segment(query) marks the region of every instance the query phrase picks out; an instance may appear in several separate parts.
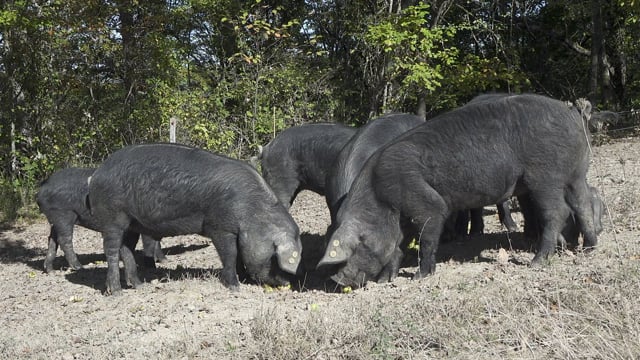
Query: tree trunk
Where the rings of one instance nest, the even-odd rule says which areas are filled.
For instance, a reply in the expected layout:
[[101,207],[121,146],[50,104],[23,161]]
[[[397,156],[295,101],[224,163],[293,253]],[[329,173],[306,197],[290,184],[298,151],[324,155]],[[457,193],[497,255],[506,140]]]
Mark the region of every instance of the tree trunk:
[[416,114],[426,120],[426,94],[422,91],[421,91],[418,96],[418,102],[416,112]]
[[122,38],[122,68],[121,68],[124,97],[122,130],[127,142],[135,142],[136,134],[136,125],[131,117],[135,104],[136,96],[135,61],[136,46],[135,21],[133,11],[133,6],[132,2],[120,0],[117,4],[120,21],[120,34]]
[[599,87],[601,79],[601,69],[603,69],[602,59],[603,41],[602,11],[601,0],[592,0],[592,29],[591,60],[591,66],[589,86],[589,93],[588,98],[594,106],[600,102],[600,96]]

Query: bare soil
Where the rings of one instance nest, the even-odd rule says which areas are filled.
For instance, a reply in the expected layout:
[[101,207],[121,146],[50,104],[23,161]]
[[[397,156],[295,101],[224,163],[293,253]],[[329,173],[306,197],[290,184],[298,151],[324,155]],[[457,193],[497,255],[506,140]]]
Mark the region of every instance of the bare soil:
[[[222,266],[209,239],[193,235],[164,239],[162,244],[170,259],[155,270],[140,270],[147,283],[140,289],[125,288],[123,297],[103,296],[106,270],[100,235],[77,226],[73,245],[86,269],[70,272],[60,251],[52,274],[42,273],[49,227],[45,219],[0,231],[0,358],[21,359],[99,359],[109,357],[127,359],[227,359],[320,359],[423,358],[626,359],[640,358],[640,139],[628,138],[594,148],[589,181],[599,189],[608,208],[598,249],[590,254],[566,252],[554,256],[545,268],[528,267],[534,253],[519,232],[508,234],[498,222],[494,207],[485,209],[485,236],[468,241],[441,245],[437,273],[420,281],[410,280],[416,265],[410,264],[393,283],[371,284],[346,294],[326,285],[319,274],[310,273],[300,289],[272,289],[244,283],[237,293],[223,288],[216,275]],[[303,233],[305,263],[311,267],[322,254],[329,217],[323,197],[303,191],[291,210]],[[518,211],[514,215],[522,226]]]

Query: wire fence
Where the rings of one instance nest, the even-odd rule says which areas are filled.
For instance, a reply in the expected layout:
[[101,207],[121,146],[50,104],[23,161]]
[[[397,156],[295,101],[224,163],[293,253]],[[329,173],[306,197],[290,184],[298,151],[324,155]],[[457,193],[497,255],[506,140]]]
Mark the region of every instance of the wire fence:
[[640,110],[633,109],[629,110],[616,112],[611,111],[593,112],[590,121],[590,127],[591,133],[615,138],[629,136],[636,136],[640,135]]

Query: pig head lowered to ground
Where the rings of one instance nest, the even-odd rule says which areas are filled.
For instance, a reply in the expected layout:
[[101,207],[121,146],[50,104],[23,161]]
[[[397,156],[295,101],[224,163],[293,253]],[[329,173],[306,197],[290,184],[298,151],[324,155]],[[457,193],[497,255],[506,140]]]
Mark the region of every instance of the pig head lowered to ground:
[[396,274],[401,245],[407,238],[404,227],[410,227],[420,244],[419,269],[413,278],[421,278],[435,271],[435,256],[444,222],[453,211],[480,207],[505,201],[511,195],[529,194],[542,230],[541,242],[531,265],[541,265],[554,252],[559,234],[570,212],[574,213],[584,237],[584,247],[594,247],[597,242],[586,175],[589,163],[588,140],[585,136],[584,119],[579,110],[562,102],[538,95],[514,95],[467,105],[439,116],[409,131],[372,155],[353,184],[336,220],[336,229],[329,241],[325,255],[318,265],[341,264],[340,270],[331,278],[342,285],[359,286],[370,280],[377,280],[380,275]]

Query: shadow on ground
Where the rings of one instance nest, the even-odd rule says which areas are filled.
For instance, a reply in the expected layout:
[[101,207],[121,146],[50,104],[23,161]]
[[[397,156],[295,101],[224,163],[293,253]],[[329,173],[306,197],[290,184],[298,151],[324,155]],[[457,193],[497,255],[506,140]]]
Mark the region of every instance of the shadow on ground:
[[[502,248],[509,250],[529,252],[534,251],[534,246],[524,239],[523,232],[512,233],[502,232],[466,237],[459,241],[440,243],[436,257],[438,263],[451,261],[462,262],[495,262],[495,259],[483,256],[483,251]],[[331,292],[337,291],[342,288],[328,278],[336,273],[340,265],[316,269],[317,264],[324,254],[326,246],[326,240],[323,235],[306,233],[301,235],[303,250],[303,262],[305,271],[303,277],[298,280],[298,289],[302,291],[317,290]],[[407,250],[400,268],[418,267],[418,252],[414,250]],[[406,271],[400,271],[399,276],[406,277],[412,277],[413,273]],[[528,265],[526,264],[511,260],[518,265]]]
[[[177,269],[171,269],[159,267],[155,269],[144,268],[138,267],[138,274],[141,280],[145,283],[149,283],[155,279],[161,282],[176,281],[187,279],[203,279],[217,278],[222,269],[216,269],[179,266]],[[96,267],[94,268],[82,269],[65,274],[66,279],[72,283],[85,286],[104,291],[106,282],[107,267]],[[123,289],[132,288],[126,283],[124,271],[121,268],[121,284]]]
[[481,235],[465,237],[462,241],[453,241],[440,244],[437,255],[437,262],[445,262],[453,260],[459,262],[494,262],[494,259],[483,257],[482,252],[487,250],[503,248],[508,250],[523,251],[529,252],[535,251],[535,245],[526,240],[522,232],[511,233],[503,232],[498,233],[484,234]]
[[[501,232],[465,238],[461,241],[453,241],[440,244],[437,254],[437,263],[452,261],[461,262],[494,262],[495,259],[482,256],[484,250],[503,248],[518,251],[533,251],[533,246],[525,240],[522,232],[512,233]],[[294,281],[293,286],[300,291],[318,290],[328,292],[340,291],[341,287],[329,279],[338,270],[339,266],[316,268],[325,251],[327,242],[323,234],[302,233],[301,240],[303,248],[302,257],[302,275]],[[24,263],[35,270],[42,271],[46,249],[27,248],[22,240],[10,240],[0,232],[0,263]],[[217,277],[221,269],[193,268],[178,267],[177,269],[167,269],[160,266],[156,269],[149,269],[139,266],[139,274],[142,280],[148,282],[155,280],[164,281],[191,278],[202,278]],[[73,283],[85,285],[92,288],[104,288],[106,277],[106,267],[94,267],[72,272],[66,275],[67,279]],[[209,246],[208,244],[176,245],[162,249],[169,256],[195,251]],[[106,261],[103,253],[78,254],[81,264],[93,264]],[[418,265],[416,250],[407,250],[402,267],[414,267]],[[68,265],[60,250],[54,262],[54,269],[65,269]],[[399,276],[411,277],[412,273],[401,270]],[[140,251],[136,251],[137,264],[142,264]]]
[[[4,264],[21,263],[25,263],[30,264],[34,258],[44,257],[47,249],[35,249],[27,247],[25,241],[19,240],[11,239],[4,234],[0,232],[0,263]],[[20,230],[13,230],[19,234]]]

